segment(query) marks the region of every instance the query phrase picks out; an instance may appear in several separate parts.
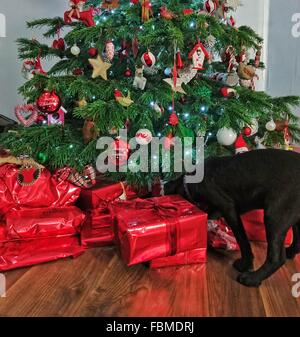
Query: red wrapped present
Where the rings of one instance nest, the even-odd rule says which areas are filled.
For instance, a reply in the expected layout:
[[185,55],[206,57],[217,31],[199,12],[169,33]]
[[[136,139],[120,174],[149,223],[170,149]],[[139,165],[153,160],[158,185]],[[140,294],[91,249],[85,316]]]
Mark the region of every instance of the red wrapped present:
[[179,253],[199,248],[206,248],[207,236],[207,214],[206,214],[180,196],[175,195],[142,200],[138,199],[134,201],[123,201],[116,202],[111,205],[112,213],[114,220],[115,239],[119,246],[123,258],[129,266],[143,262],[150,261],[157,258],[175,255]]
[[53,237],[36,239],[32,239],[0,242],[0,271],[5,271],[38,264],[68,257],[76,257],[83,253],[84,249],[80,245],[78,236],[61,236],[57,237]]
[[111,184],[105,185],[102,183],[97,185],[92,188],[82,190],[80,196],[78,203],[79,207],[84,210],[88,210],[97,209],[98,211],[98,216],[100,213],[105,214],[109,214],[108,205],[113,201],[117,199],[127,200],[131,200],[137,197],[135,192],[125,183],[120,182],[120,183]]
[[74,206],[58,208],[43,208],[18,210],[13,210],[7,213],[5,217],[5,239],[12,240],[34,238],[59,236],[66,235],[73,235],[79,232],[81,226],[85,218],[85,216],[80,209]]
[[[208,244],[212,247],[217,249],[234,250],[239,250],[239,247],[237,243],[233,233],[223,218],[218,220],[212,220],[208,221]],[[264,222],[264,210],[255,210],[245,214],[241,216],[244,226],[246,232],[249,240],[254,241],[266,242],[266,236]],[[291,228],[288,233],[285,241],[285,245],[288,246],[292,243],[293,238],[293,234]]]
[[[93,226],[89,218],[85,221],[83,228],[81,232],[81,243],[84,248],[92,248],[113,245],[114,243],[114,232],[112,228],[112,226],[97,228],[93,228]],[[110,220],[110,225],[111,223],[111,218]]]
[[[51,174],[48,170],[44,169],[41,170],[37,179],[32,181],[32,184],[27,185],[22,184],[20,178],[25,171],[21,172],[19,166],[8,164],[0,166],[0,216],[2,216],[8,211],[12,209],[31,208],[40,208],[59,207],[73,205],[77,200],[80,194],[80,188],[73,185],[66,180],[61,180]],[[33,178],[37,177],[33,174]]]
[[205,248],[199,248],[197,249],[192,250],[185,252],[179,253],[173,256],[155,259],[151,261],[150,260],[149,266],[154,269],[157,268],[186,265],[195,264],[199,264],[204,263],[206,262],[207,254],[207,249]]

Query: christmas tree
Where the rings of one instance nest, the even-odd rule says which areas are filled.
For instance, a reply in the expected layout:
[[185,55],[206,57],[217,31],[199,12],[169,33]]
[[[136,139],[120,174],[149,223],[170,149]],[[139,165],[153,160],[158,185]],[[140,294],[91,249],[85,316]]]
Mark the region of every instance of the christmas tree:
[[[62,17],[40,19],[26,23],[30,29],[44,29],[45,42],[22,38],[18,40],[19,56],[23,61],[23,74],[28,81],[18,90],[26,99],[28,104],[16,108],[16,114],[22,125],[1,136],[1,144],[15,155],[26,155],[53,170],[67,167],[79,173],[88,165],[94,165],[101,151],[96,148],[97,138],[105,136],[113,137],[116,151],[126,148],[122,156],[117,157],[117,166],[123,166],[132,150],[117,137],[119,129],[126,128],[129,138],[136,137],[139,144],[148,144],[153,137],[166,137],[163,146],[172,154],[172,137],[188,138],[203,137],[206,156],[234,154],[247,148],[282,147],[289,149],[289,142],[299,140],[298,119],[293,115],[293,106],[299,105],[300,99],[294,96],[274,98],[263,92],[255,92],[256,70],[265,66],[261,61],[262,39],[249,27],[235,25],[234,12],[240,4],[238,0],[183,1],[137,0],[71,0],[66,6],[66,11]],[[133,184],[145,184],[157,177],[157,173],[129,172],[112,172],[111,177],[117,180],[124,179]],[[43,69],[44,60],[51,58],[57,61],[47,72]],[[173,172],[161,174],[165,180],[172,178]]]

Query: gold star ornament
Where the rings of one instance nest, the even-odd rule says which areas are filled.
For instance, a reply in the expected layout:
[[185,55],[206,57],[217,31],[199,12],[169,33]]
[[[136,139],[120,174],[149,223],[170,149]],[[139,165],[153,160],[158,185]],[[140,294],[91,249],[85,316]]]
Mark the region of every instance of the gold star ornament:
[[103,61],[102,58],[98,55],[96,59],[89,59],[89,61],[93,68],[93,72],[92,77],[93,79],[98,77],[102,77],[105,80],[107,80],[107,71],[111,66],[111,64]]

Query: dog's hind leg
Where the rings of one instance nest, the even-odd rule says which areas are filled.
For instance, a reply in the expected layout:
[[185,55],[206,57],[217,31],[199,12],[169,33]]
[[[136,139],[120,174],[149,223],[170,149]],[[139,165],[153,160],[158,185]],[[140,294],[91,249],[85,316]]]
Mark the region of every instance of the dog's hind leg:
[[289,259],[293,259],[300,251],[300,222],[297,223],[297,224],[293,226],[293,241],[290,247],[286,248],[286,257]]
[[268,244],[267,257],[265,263],[256,271],[243,273],[238,276],[237,281],[242,284],[246,286],[252,287],[256,287],[260,285],[262,281],[270,276],[275,272],[285,263],[286,259],[286,254],[284,244],[288,228],[281,228],[276,225],[276,229],[280,228],[280,230],[274,230],[274,223],[266,222],[265,219],[266,225],[266,231]]

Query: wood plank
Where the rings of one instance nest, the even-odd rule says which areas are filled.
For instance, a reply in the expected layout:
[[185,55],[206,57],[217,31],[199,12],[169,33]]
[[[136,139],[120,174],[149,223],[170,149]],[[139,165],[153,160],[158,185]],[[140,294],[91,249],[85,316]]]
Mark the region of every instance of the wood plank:
[[258,289],[254,288],[248,288],[241,285],[236,281],[237,273],[232,266],[233,262],[240,256],[239,252],[221,252],[211,251],[209,257],[207,280],[209,307],[210,310],[209,315],[213,317],[261,317],[265,316],[264,306]]
[[23,277],[8,290],[6,298],[0,301],[0,316],[65,316],[65,313],[86,295],[88,289],[92,288],[96,277],[101,274],[116,252],[111,249],[98,249],[100,250],[90,251],[76,259],[66,259],[37,266],[32,267]]

